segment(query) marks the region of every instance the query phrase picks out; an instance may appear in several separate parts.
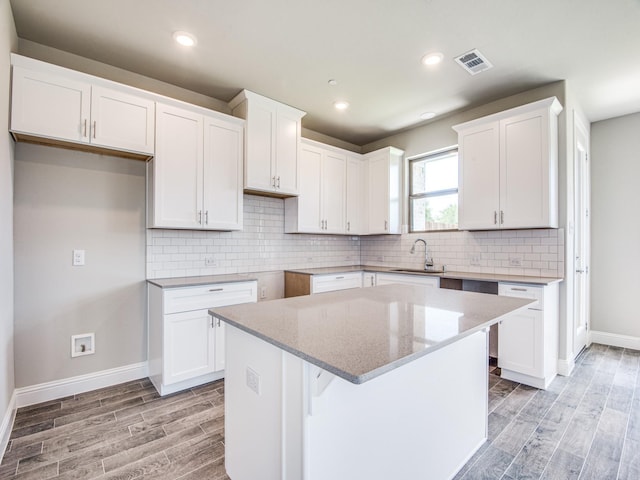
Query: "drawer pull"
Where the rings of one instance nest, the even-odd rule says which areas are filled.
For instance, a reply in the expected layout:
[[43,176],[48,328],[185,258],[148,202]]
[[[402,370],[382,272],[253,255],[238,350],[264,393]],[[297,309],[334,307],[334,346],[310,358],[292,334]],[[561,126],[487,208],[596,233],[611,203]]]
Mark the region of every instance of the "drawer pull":
[[514,287],[510,289],[513,291],[520,291],[525,292],[528,290],[525,288],[518,288]]
[[343,279],[344,279],[344,276],[339,276],[335,277],[336,280]]
[[225,289],[221,288],[216,288],[214,289],[209,289],[209,292],[215,292],[222,291]]

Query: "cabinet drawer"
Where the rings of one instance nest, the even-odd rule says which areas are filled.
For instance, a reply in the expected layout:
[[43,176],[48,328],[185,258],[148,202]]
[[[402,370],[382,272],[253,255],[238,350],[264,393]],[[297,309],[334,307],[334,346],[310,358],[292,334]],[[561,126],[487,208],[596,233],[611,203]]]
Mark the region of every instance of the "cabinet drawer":
[[498,295],[502,296],[506,296],[522,298],[526,298],[538,300],[538,303],[532,305],[528,309],[540,310],[544,310],[544,287],[539,286],[499,283]]
[[439,288],[440,284],[440,278],[436,276],[427,276],[407,274],[383,273],[378,273],[376,277],[376,285],[399,284],[423,286]]
[[312,278],[312,294],[321,293],[339,290],[355,288],[362,288],[362,272],[356,272],[354,273],[347,273],[335,275],[324,275],[320,276],[314,275]]
[[218,307],[253,302],[257,301],[257,281],[249,281],[247,282],[240,282],[219,284],[215,284],[193,287],[170,289],[165,290],[164,295],[164,313],[166,314]]

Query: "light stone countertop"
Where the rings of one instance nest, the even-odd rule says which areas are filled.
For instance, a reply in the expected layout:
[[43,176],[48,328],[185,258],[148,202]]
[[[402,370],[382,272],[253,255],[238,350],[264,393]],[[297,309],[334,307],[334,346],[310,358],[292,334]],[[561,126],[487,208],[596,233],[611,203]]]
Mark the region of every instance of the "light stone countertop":
[[256,276],[251,274],[221,274],[219,275],[196,276],[190,277],[182,277],[155,279],[147,279],[147,282],[162,288],[177,288],[204,285],[226,283],[232,283],[258,280]]
[[234,326],[336,375],[352,383],[360,384],[496,323],[506,314],[525,308],[535,300],[442,289],[427,288],[405,285],[386,285],[376,287],[348,290],[212,309],[208,313]]
[[345,273],[362,271],[380,273],[391,273],[407,275],[432,276],[436,276],[441,278],[484,281],[505,282],[538,285],[547,285],[563,281],[563,278],[545,277],[541,277],[518,275],[494,274],[468,272],[448,271],[445,273],[413,273],[405,271],[397,271],[400,267],[386,267],[362,265],[358,266],[326,267],[303,269],[288,269],[284,271],[288,272],[312,275],[325,275]]

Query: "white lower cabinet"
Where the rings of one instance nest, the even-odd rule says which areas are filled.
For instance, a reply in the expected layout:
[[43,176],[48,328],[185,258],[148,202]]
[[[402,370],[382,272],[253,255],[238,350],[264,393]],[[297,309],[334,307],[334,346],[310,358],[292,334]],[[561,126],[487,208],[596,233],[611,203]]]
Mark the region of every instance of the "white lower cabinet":
[[399,284],[425,286],[439,288],[440,282],[440,278],[436,276],[415,275],[409,274],[383,273],[376,273],[376,285]]
[[521,312],[511,314],[499,323],[498,336],[498,365],[501,369],[501,377],[538,388],[546,389],[557,374],[559,321],[559,284],[536,286],[517,284],[499,283],[499,295],[535,299],[539,302]]
[[363,276],[362,283],[363,288],[371,287],[376,286],[376,273],[372,272],[363,272]]
[[333,275],[313,275],[311,282],[311,293],[314,294],[362,287],[362,272],[350,272]]
[[225,324],[207,313],[209,308],[248,303],[257,301],[257,281],[252,281],[164,289],[150,283],[148,288],[149,377],[160,394],[165,395],[224,377],[225,359]]

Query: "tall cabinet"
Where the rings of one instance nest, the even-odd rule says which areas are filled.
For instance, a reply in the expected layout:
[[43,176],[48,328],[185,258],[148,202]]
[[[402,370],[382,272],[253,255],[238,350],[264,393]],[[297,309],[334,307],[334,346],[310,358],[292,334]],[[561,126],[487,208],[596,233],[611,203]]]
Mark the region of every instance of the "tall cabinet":
[[460,167],[459,172],[459,228],[468,230],[483,229],[554,228],[558,226],[558,130],[557,117],[563,108],[555,97],[546,99],[458,125],[453,127],[458,134]]
[[285,197],[298,195],[300,190],[299,179],[299,147],[301,132],[301,119],[307,113],[244,89],[230,103],[233,115],[246,120],[244,170],[244,190],[250,193],[267,194],[272,196]]

